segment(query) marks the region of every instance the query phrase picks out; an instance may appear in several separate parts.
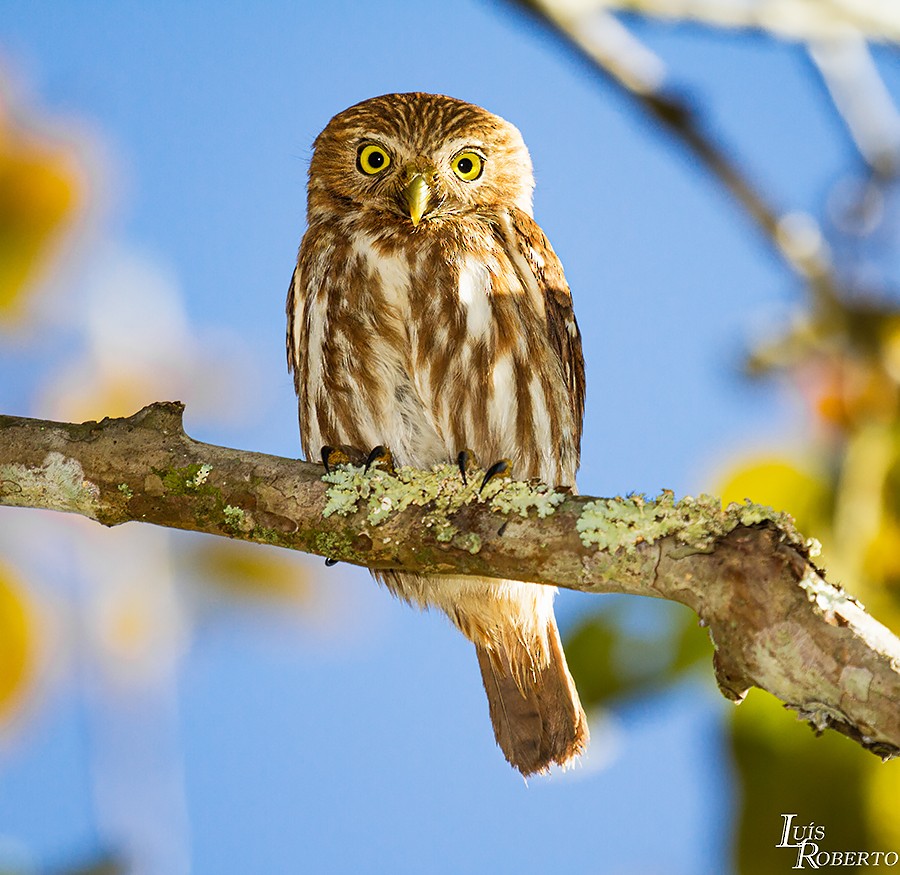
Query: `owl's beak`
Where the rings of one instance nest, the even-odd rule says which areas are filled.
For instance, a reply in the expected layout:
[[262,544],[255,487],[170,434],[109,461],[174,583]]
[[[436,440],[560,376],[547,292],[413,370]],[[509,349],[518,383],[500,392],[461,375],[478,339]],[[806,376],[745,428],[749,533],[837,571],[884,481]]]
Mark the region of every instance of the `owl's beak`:
[[414,226],[418,225],[428,207],[431,196],[431,189],[424,173],[415,173],[409,180],[404,189],[403,194],[410,218]]

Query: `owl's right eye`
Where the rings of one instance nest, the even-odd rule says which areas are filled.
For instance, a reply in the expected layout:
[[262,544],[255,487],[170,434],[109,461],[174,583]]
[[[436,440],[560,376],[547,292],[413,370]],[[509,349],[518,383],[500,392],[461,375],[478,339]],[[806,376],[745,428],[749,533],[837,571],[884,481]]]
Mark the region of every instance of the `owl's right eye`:
[[390,165],[391,161],[390,157],[383,147],[373,144],[360,146],[357,156],[357,169],[363,173],[372,176],[382,172]]

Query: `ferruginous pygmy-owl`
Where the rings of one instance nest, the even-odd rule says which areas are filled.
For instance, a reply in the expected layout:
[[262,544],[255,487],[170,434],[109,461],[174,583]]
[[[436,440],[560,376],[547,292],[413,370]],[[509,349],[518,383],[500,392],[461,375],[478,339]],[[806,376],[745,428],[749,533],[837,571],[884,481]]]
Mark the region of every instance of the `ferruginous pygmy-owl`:
[[[409,92],[365,100],[335,116],[316,140],[309,170],[308,219],[287,301],[287,353],[298,396],[302,446],[307,459],[317,458],[323,445],[387,446],[398,464],[422,467],[454,459],[466,447],[485,463],[507,457],[515,475],[573,487],[579,459],[584,401],[584,371],[580,337],[561,264],[532,215],[533,174],[530,157],[517,128],[482,108],[445,96]],[[589,741],[586,719],[566,663],[553,611],[554,587],[470,577],[426,576],[392,572],[375,574],[394,594],[415,605],[440,608],[475,646],[497,742],[512,765],[526,775],[568,763]]]

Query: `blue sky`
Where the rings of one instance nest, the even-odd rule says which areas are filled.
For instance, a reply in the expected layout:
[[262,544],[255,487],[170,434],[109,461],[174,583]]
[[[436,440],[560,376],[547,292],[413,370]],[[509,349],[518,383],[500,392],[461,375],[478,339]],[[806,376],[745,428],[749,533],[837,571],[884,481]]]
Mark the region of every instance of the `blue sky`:
[[[409,90],[443,92],[480,104],[517,124],[531,150],[537,177],[535,213],[565,265],[584,338],[589,390],[580,489],[589,494],[715,490],[717,470],[739,451],[797,435],[786,400],[771,389],[747,387],[736,375],[744,342],[799,299],[800,290],[749,224],[689,157],[529,21],[501,3],[356,3],[68,2],[2,0],[0,58],[48,113],[79,120],[103,146],[104,209],[71,285],[75,307],[94,262],[113,249],[139,253],[177,283],[191,330],[236,340],[218,345],[221,367],[251,374],[252,415],[222,419],[187,409],[186,428],[197,439],[296,457],[299,453],[295,402],[284,362],[284,297],[304,223],[306,169],[311,141],[333,114],[370,95]],[[524,785],[495,748],[473,653],[440,617],[422,615],[392,601],[360,571],[342,566],[326,572],[318,562],[308,566],[347,610],[349,628],[311,631],[257,607],[206,613],[195,623],[172,688],[155,704],[169,716],[161,724],[118,715],[140,749],[158,744],[177,753],[180,846],[196,875],[260,872],[460,872],[715,873],[726,871],[731,798],[721,721],[726,706],[708,686],[689,684],[594,731],[609,765]],[[696,30],[642,24],[636,30],[669,63],[673,81],[697,94],[711,130],[739,148],[745,168],[785,207],[819,212],[829,185],[851,165],[848,142],[799,49],[756,37],[723,37]],[[74,684],[43,706],[25,735],[0,752],[0,853],[45,865],[92,852],[120,834],[105,814],[91,770],[107,730],[87,687]],[[2,412],[45,416],[37,388],[82,341],[56,324],[54,342],[0,352]],[[558,614],[564,627],[597,602],[563,593]],[[659,606],[637,606],[638,622],[657,622]],[[884,70],[896,94],[900,72],[895,60]]]

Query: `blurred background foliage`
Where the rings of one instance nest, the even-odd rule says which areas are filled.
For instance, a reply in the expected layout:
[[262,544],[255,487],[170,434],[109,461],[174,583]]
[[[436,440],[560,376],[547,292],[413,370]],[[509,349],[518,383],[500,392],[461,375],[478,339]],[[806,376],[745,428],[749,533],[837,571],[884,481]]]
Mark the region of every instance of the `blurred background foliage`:
[[[166,531],[127,526],[103,534],[87,521],[50,514],[41,520],[8,518],[0,534],[0,749],[11,748],[26,734],[30,719],[71,681],[87,690],[99,725],[94,731],[108,749],[95,764],[97,820],[105,821],[105,840],[122,845],[81,861],[76,850],[63,863],[48,870],[33,863],[28,851],[0,845],[0,875],[51,871],[52,875],[115,875],[127,872],[185,873],[186,824],[180,792],[180,752],[172,740],[175,716],[172,704],[179,661],[199,620],[226,607],[265,611],[275,605],[281,619],[306,621],[329,616],[327,592],[313,593],[308,584],[308,560],[295,554],[221,539],[174,539]],[[103,148],[79,120],[52,118],[33,97],[16,92],[0,67],[0,340],[36,350],[59,336],[61,322],[80,338],[56,369],[34,385],[35,400],[53,419],[76,421],[129,414],[155,399],[183,397],[212,420],[253,416],[247,388],[254,372],[234,338],[195,336],[190,329],[178,283],[157,261],[126,248],[111,248],[92,273],[86,300],[65,303],[58,294],[59,274],[77,260],[82,245],[94,245],[112,170],[100,166]],[[160,768],[133,781],[141,738],[149,739]],[[145,835],[151,821],[163,836]],[[66,588],[80,589],[79,598],[66,598]],[[139,871],[129,861],[141,859]]]
[[[749,346],[745,362],[747,380],[764,380],[794,400],[798,427],[768,452],[734,460],[719,477],[723,501],[750,499],[792,512],[801,530],[819,539],[830,578],[845,583],[882,622],[900,632],[900,299],[898,295],[897,172],[900,155],[900,123],[869,52],[867,40],[895,43],[900,37],[900,13],[893,4],[783,0],[744,3],[679,0],[583,2],[520,2],[673,136],[673,148],[687,148],[734,196],[806,289],[791,320]],[[794,40],[803,45],[823,84],[823,95],[858,147],[859,162],[831,185],[820,216],[781,213],[741,174],[738,150],[714,141],[701,127],[702,107],[671,85],[665,62],[639,43],[627,28],[633,16],[660,16],[723,30],[752,27],[768,38]],[[148,587],[140,574],[126,580],[93,552],[91,526],[53,518],[62,538],[71,538],[80,573],[92,580],[91,646],[98,655],[100,687],[165,691],[191,630],[173,582],[187,579],[199,609],[243,599],[308,616],[322,610],[322,595],[309,586],[308,565],[298,557],[223,541],[171,541],[159,531],[142,547],[123,529],[118,548],[154,582]],[[828,827],[829,847],[846,849],[900,849],[900,766],[883,764],[832,732],[818,739],[800,722],[789,722],[778,702],[756,690],[728,720],[739,804],[734,832],[734,857],[742,874],[769,873],[784,865],[783,853],[764,840],[787,810]],[[191,337],[176,286],[156,268],[127,253],[96,287],[85,329],[88,347],[38,390],[58,418],[81,419],[132,413],[148,401],[178,396],[225,416],[236,416],[248,402],[247,377],[222,372],[215,339]],[[18,102],[0,87],[0,328],[27,343],[46,316],[48,283],[62,251],[75,244],[105,184],[77,127],[49,120],[35,102]],[[711,644],[693,615],[677,606],[660,607],[653,630],[631,622],[628,600],[611,599],[572,630],[565,645],[581,694],[588,708],[615,709],[659,695],[675,683],[711,682]],[[0,721],[10,735],[78,649],[65,635],[66,620],[40,583],[40,571],[20,562],[7,532],[0,574]],[[122,294],[133,294],[128,317],[161,326],[141,332],[142,346],[120,355],[124,331],[117,302]],[[76,871],[125,872],[113,854]],[[186,828],[174,803],[160,816],[173,834]],[[155,311],[140,317],[141,297],[153,298]]]
[[[847,0],[825,3],[791,0],[743,3],[682,0],[604,0],[574,4],[559,0],[522,3],[670,132],[727,188],[806,287],[791,320],[749,346],[745,358],[746,379],[765,380],[794,399],[797,428],[779,445],[744,459],[738,454],[719,478],[723,503],[749,498],[793,514],[801,531],[819,539],[830,580],[843,581],[880,621],[900,633],[900,300],[896,262],[900,249],[897,175],[900,168],[900,121],[866,41],[896,43],[900,38],[900,6]],[[822,182],[827,192],[820,215],[780,214],[771,204],[778,195],[761,192],[741,174],[739,149],[728,148],[705,135],[702,106],[671,83],[664,62],[628,33],[629,16],[659,16],[719,29],[752,28],[769,37],[799,41],[823,85],[823,95],[857,147],[859,160],[841,179]],[[734,844],[735,868],[746,875],[761,875],[783,869],[785,852],[762,840],[785,812],[800,812],[798,822],[827,824],[828,848],[892,850],[900,846],[900,764],[887,765],[832,732],[818,739],[803,723],[787,723],[781,704],[755,689],[728,720],[739,798]],[[587,705],[611,709],[659,694],[667,686],[699,673],[709,684],[712,647],[691,613],[672,606],[667,633],[634,639],[619,615],[624,608],[620,602],[585,619],[565,642],[574,675]]]
[[83,178],[66,143],[54,137],[49,130],[38,128],[33,117],[18,118],[15,114],[16,108],[6,103],[0,89],[0,324],[14,323],[23,317],[30,290],[35,288],[40,275],[67,232],[71,233],[87,196],[83,188]]
[[[76,228],[85,195],[83,181],[68,143],[53,135],[40,117],[27,107],[13,106],[0,78],[0,330],[12,331],[20,327],[28,307],[29,297],[39,285],[48,265],[58,253],[62,240]],[[35,683],[36,654],[40,646],[39,618],[25,579],[16,569],[5,563],[0,565],[0,725],[11,723],[23,709],[27,692]]]
[[30,684],[33,667],[33,652],[36,646],[36,621],[32,616],[26,588],[10,569],[0,564],[0,721],[8,720],[18,708],[24,692]]

